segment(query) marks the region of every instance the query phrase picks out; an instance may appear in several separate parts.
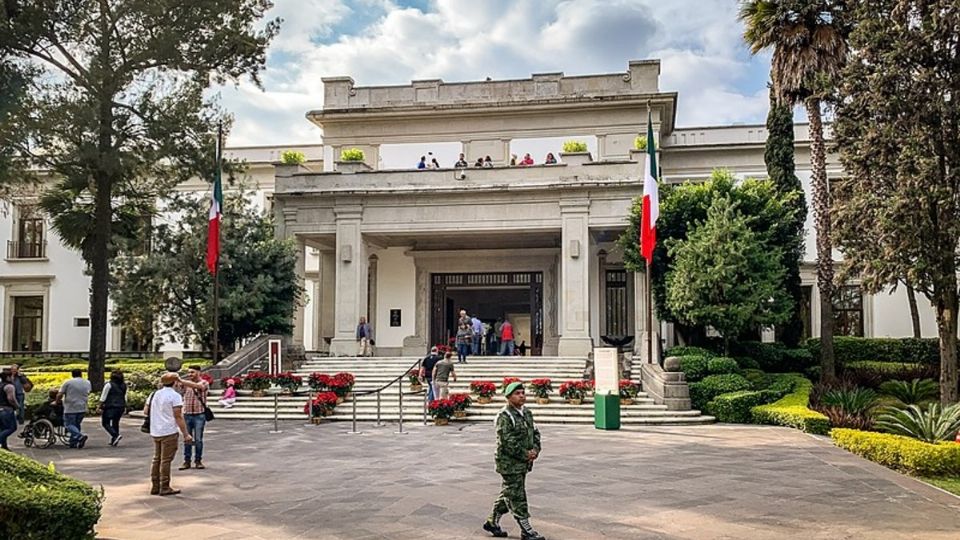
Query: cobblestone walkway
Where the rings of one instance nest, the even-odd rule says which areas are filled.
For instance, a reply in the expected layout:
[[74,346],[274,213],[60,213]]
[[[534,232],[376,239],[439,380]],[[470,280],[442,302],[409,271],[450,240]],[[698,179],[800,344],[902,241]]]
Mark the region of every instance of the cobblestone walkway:
[[[119,448],[110,448],[96,421],[84,423],[92,438],[83,451],[61,447],[25,453],[43,462],[54,461],[58,470],[106,488],[106,503],[98,531],[101,537],[124,540],[182,538],[201,539],[292,538],[407,539],[484,538],[480,527],[498,490],[498,479],[492,467],[494,431],[489,423],[442,427],[409,426],[411,434],[395,435],[395,427],[362,426],[363,435],[349,435],[344,423],[313,427],[290,422],[281,425],[282,434],[269,434],[272,424],[214,420],[206,430],[205,471],[175,471],[173,485],[183,490],[182,496],[163,498],[147,495],[151,443],[133,421],[124,421],[125,437]],[[955,539],[960,537],[960,499],[834,448],[828,441],[783,428],[719,425],[696,427],[666,427],[600,432],[588,427],[546,426],[543,430],[544,452],[527,482],[534,525],[551,540],[605,538],[634,539]],[[515,523],[503,519],[513,538],[520,537]]]

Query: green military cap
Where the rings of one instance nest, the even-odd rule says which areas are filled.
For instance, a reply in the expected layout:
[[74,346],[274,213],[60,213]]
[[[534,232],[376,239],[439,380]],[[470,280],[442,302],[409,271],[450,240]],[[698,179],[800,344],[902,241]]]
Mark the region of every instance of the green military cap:
[[515,391],[519,388],[523,388],[523,382],[512,382],[505,388],[504,393],[504,397],[508,397]]

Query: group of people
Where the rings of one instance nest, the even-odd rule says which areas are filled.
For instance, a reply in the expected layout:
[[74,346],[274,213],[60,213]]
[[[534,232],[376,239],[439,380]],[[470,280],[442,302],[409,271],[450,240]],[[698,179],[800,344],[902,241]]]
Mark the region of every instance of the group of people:
[[466,309],[460,309],[455,343],[458,356],[458,362],[465,363],[469,354],[478,355],[483,354],[490,355],[513,356],[515,351],[515,335],[512,323],[507,318],[500,318],[492,325],[485,323],[477,317],[468,315]]
[[[441,167],[437,159],[431,151],[426,155],[422,156],[416,166],[417,169],[440,169]],[[524,157],[518,160],[517,154],[512,154],[508,165],[522,167],[535,165],[536,164],[530,153],[525,153]],[[474,168],[494,168],[494,162],[489,154],[484,157],[478,158],[473,165]],[[460,153],[458,159],[454,164],[454,168],[462,169],[470,166],[465,157],[465,153]],[[558,160],[552,152],[548,152],[544,160],[544,165],[553,165],[558,164]]]

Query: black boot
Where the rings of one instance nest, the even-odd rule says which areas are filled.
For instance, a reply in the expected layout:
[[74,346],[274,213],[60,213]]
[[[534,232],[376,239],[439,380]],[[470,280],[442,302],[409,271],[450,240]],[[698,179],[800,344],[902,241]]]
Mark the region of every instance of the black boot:
[[529,518],[519,519],[518,517],[517,521],[520,527],[521,531],[521,540],[547,540],[543,536],[533,529],[529,522]]
[[498,524],[493,523],[487,520],[482,527],[485,531],[489,532],[493,537],[497,537],[502,538],[508,536],[508,533],[501,528]]

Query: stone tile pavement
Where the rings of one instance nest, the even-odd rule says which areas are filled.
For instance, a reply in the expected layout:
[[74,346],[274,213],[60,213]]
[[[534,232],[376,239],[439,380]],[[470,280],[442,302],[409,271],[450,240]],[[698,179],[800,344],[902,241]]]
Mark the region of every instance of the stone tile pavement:
[[[205,471],[174,472],[174,486],[183,489],[182,496],[166,498],[147,495],[151,443],[132,420],[124,421],[125,437],[119,448],[111,448],[95,420],[84,423],[92,437],[85,450],[69,450],[60,445],[47,450],[18,450],[43,462],[53,461],[59,470],[105,488],[106,501],[98,532],[102,538],[131,540],[176,538],[207,539],[385,539],[484,538],[479,528],[497,492],[498,479],[493,470],[494,432],[488,423],[438,427],[406,424],[411,434],[395,435],[396,426],[361,425],[364,434],[350,435],[347,423],[307,426],[295,421],[281,424],[282,434],[269,434],[272,423],[214,420],[206,430]],[[960,538],[960,499],[832,447],[829,441],[785,428],[717,425],[694,427],[647,427],[604,433],[585,426],[543,426],[544,455],[527,481],[534,525],[550,539],[955,539]],[[514,539],[520,537],[515,522],[503,520]]]

